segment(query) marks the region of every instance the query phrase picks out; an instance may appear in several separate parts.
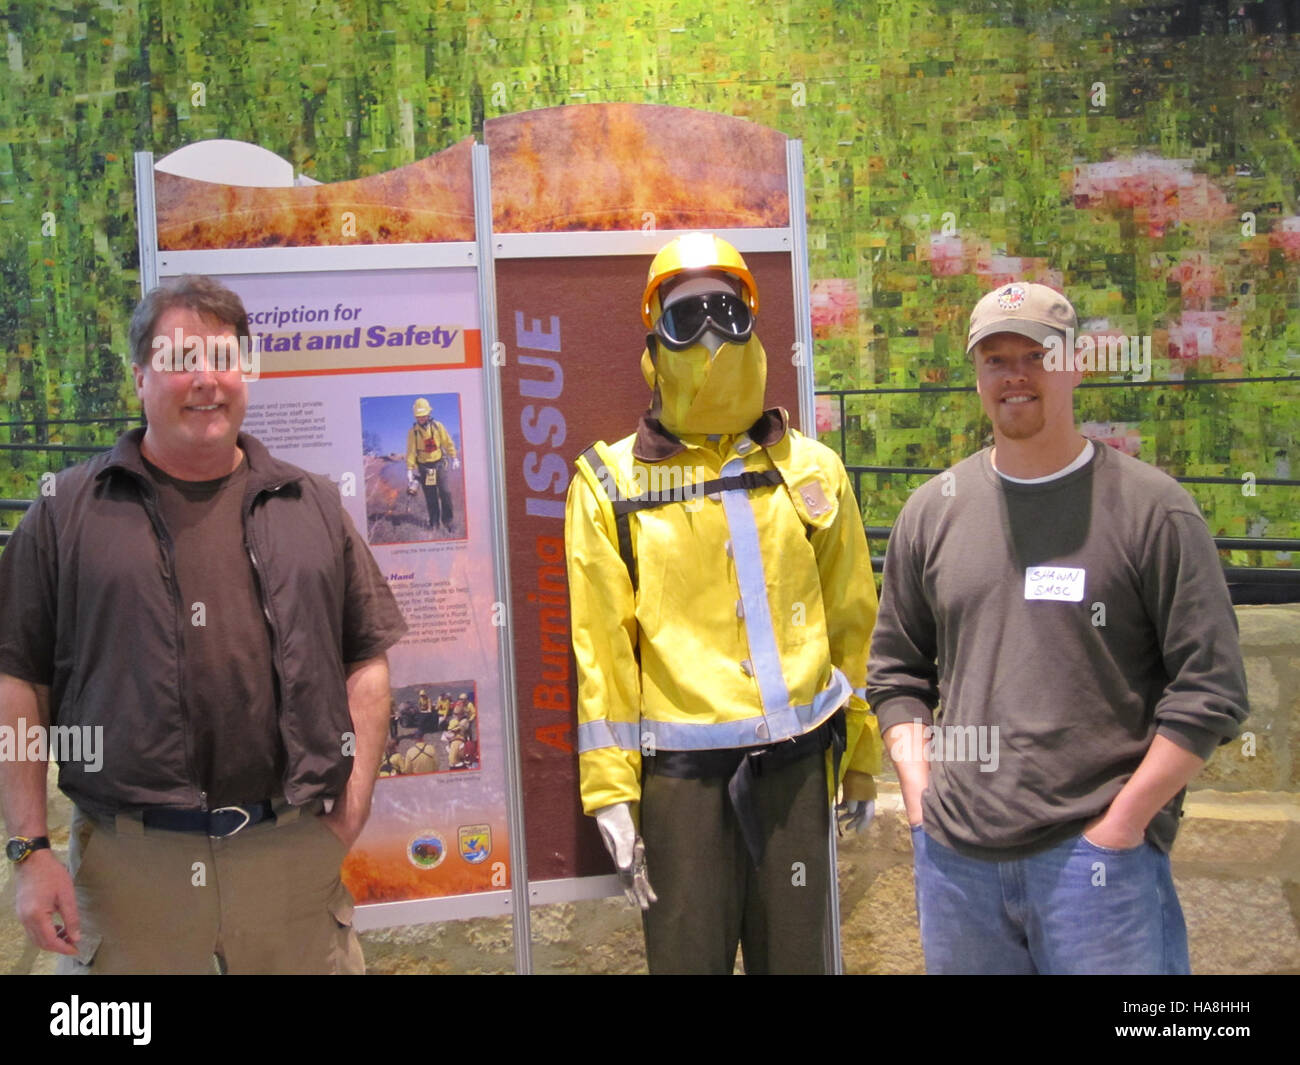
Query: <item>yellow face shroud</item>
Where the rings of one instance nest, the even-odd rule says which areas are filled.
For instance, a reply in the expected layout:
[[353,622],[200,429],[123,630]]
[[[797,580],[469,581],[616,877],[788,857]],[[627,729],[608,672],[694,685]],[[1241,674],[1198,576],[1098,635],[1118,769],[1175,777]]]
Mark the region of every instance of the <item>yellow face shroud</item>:
[[650,413],[675,434],[729,435],[744,432],[758,419],[763,410],[766,380],[766,356],[757,335],[752,335],[745,344],[723,343],[712,357],[704,345],[698,343],[685,350],[675,351],[657,342],[642,354],[641,367],[644,378],[654,392]]

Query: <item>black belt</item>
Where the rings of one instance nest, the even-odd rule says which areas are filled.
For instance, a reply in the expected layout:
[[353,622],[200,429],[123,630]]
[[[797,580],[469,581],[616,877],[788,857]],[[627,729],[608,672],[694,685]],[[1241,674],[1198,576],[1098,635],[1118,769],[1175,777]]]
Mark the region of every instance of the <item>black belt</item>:
[[813,755],[820,755],[829,747],[833,749],[834,773],[838,781],[839,766],[846,743],[846,728],[844,714],[841,709],[816,729],[789,740],[757,748],[677,751],[658,750],[653,757],[642,758],[643,772],[679,779],[709,779],[728,778],[728,793],[750,856],[755,868],[761,863],[766,841],[754,792],[754,780],[765,773],[784,768]]
[[210,811],[160,808],[142,810],[140,816],[144,827],[170,831],[200,833],[213,838],[222,838],[232,836],[250,825],[275,819],[272,802],[268,799],[242,806],[234,805],[221,807]]

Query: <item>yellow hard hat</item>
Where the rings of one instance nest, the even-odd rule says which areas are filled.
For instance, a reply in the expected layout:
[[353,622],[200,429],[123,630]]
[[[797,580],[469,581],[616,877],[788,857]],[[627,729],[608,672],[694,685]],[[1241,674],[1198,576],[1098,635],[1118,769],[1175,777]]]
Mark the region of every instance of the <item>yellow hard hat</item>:
[[415,417],[419,417],[426,416],[431,414],[431,406],[429,402],[426,398],[421,397],[416,400],[413,406],[413,413]]
[[731,244],[713,234],[691,233],[674,239],[658,252],[650,266],[647,285],[643,298],[642,317],[646,328],[653,328],[658,307],[657,292],[664,281],[683,272],[702,270],[715,270],[723,272],[739,280],[744,288],[744,296],[753,314],[757,315],[759,305],[756,286],[753,277],[740,254]]

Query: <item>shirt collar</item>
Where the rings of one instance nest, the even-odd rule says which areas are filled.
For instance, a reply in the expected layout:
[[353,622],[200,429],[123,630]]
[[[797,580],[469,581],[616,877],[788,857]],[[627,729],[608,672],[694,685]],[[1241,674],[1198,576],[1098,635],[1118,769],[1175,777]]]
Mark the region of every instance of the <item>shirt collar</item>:
[[[640,418],[632,455],[641,462],[660,462],[673,457],[686,449],[688,445],[664,426],[660,420],[651,416],[648,411]],[[765,410],[747,432],[748,437],[762,447],[769,447],[779,442],[787,433],[789,426],[789,414],[784,408],[776,407]]]
[[[287,483],[301,479],[303,473],[300,469],[273,457],[258,439],[241,432],[237,438],[237,445],[244,453],[252,491],[275,490]],[[146,483],[150,481],[143,463],[140,446],[146,430],[142,427],[130,430],[120,436],[101,471],[101,476],[111,470],[124,469]]]

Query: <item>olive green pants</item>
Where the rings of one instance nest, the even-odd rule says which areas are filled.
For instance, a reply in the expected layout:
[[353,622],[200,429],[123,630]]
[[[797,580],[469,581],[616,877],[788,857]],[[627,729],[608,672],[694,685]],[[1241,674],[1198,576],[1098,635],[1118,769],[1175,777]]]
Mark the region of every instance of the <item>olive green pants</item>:
[[744,842],[724,778],[684,779],[647,771],[642,782],[641,833],[646,849],[647,874],[658,899],[643,916],[650,973],[731,974],[740,944],[747,974],[786,973],[820,974],[828,972],[825,939],[829,917],[829,812],[824,753],[819,751],[792,764],[756,777],[754,791],[766,842],[761,863],[755,868]]
[[291,974],[364,973],[364,960],[352,924],[353,900],[339,877],[345,847],[317,816],[290,808],[271,822],[259,823],[221,840],[199,834],[154,830],[120,815],[112,825],[104,825],[75,810],[71,830],[69,859],[82,926],[78,957],[60,957],[58,972],[72,974],[201,974],[214,972]]

